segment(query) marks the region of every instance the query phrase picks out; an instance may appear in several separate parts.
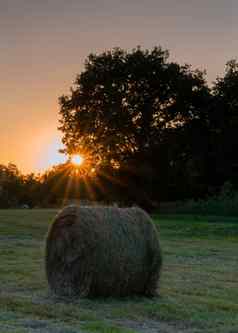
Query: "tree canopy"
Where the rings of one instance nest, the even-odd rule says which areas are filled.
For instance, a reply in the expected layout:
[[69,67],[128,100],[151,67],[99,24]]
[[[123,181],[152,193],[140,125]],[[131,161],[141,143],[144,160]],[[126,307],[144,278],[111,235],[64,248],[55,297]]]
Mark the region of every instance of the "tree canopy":
[[78,152],[86,148],[106,164],[125,161],[137,152],[143,153],[149,150],[164,139],[164,134],[167,130],[182,126],[194,119],[198,119],[204,116],[201,112],[207,100],[209,93],[205,83],[204,74],[198,70],[193,71],[189,65],[181,66],[176,63],[168,61],[169,57],[168,51],[164,51],[160,47],[150,50],[143,50],[139,47],[130,52],[117,48],[98,55],[90,54],[86,61],[85,69],[76,79],[75,84],[69,96],[61,96],[60,101],[61,129],[64,135],[63,140],[67,153]]

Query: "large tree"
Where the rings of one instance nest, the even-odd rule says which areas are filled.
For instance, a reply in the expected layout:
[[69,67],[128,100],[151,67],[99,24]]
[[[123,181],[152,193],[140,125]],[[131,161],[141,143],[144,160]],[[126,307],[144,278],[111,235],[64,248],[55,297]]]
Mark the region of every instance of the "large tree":
[[97,152],[104,160],[108,161],[113,158],[118,161],[137,151],[144,151],[159,141],[163,129],[179,126],[192,119],[201,117],[201,110],[203,98],[207,93],[203,74],[199,71],[192,71],[189,65],[182,66],[172,62],[168,62],[168,51],[164,51],[160,48],[155,48],[150,51],[138,48],[129,53],[121,49],[117,48],[98,55],[90,54],[86,61],[85,69],[76,79],[75,84],[68,96],[61,96],[60,101],[61,129],[64,134],[63,141],[66,146],[66,152],[71,153],[86,148],[90,151]]
[[[156,184],[156,175],[160,177],[161,182],[167,181],[169,165],[175,164],[170,145],[178,145],[176,132],[195,122],[206,122],[207,113],[203,111],[209,96],[209,91],[206,85],[204,75],[201,71],[193,70],[187,65],[182,66],[174,62],[169,62],[169,53],[159,47],[154,48],[150,51],[138,47],[130,52],[117,48],[98,55],[92,54],[86,59],[84,71],[78,75],[69,95],[60,97],[60,128],[64,135],[65,152],[71,154],[76,152],[87,153],[103,168],[119,168],[123,174],[127,168],[137,175],[136,183],[141,182],[150,176]],[[182,153],[181,146],[176,152]]]

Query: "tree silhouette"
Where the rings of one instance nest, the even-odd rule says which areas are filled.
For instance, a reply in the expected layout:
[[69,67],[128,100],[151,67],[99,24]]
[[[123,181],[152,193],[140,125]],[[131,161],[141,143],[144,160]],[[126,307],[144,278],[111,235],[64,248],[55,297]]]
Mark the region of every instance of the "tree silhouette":
[[[150,52],[139,47],[130,52],[117,48],[98,55],[90,54],[86,61],[84,70],[76,79],[75,84],[69,95],[60,97],[60,128],[64,135],[63,140],[66,152],[70,154],[87,149],[94,158],[96,163],[100,163],[101,168],[107,168],[107,173],[111,173],[109,169],[118,168],[117,176],[124,177],[123,183],[133,182],[138,185],[152,195],[155,182],[163,188],[162,183],[168,182],[169,168],[171,164],[179,166],[170,152],[170,146],[175,144],[180,153],[182,147],[178,148],[179,141],[174,142],[175,136],[178,140],[177,132],[194,122],[205,122],[207,117],[205,106],[208,100],[209,92],[205,82],[204,73],[197,70],[193,71],[189,65],[181,66],[174,62],[169,62],[169,53],[160,47],[153,48]],[[138,186],[134,192],[138,193]],[[179,167],[183,167],[180,162]]]

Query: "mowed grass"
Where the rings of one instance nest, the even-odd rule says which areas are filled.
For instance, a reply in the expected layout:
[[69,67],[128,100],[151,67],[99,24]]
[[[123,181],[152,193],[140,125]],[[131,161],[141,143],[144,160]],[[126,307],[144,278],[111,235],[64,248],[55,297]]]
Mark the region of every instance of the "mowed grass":
[[31,332],[59,333],[99,332],[104,333],[163,332],[168,333],[183,332],[238,333],[238,219],[234,218],[187,216],[155,216],[154,221],[159,230],[164,260],[159,297],[152,299],[141,298],[82,300],[70,301],[59,299],[49,294],[44,271],[44,240],[49,225],[57,210],[45,210],[0,210],[0,332],[17,333]]

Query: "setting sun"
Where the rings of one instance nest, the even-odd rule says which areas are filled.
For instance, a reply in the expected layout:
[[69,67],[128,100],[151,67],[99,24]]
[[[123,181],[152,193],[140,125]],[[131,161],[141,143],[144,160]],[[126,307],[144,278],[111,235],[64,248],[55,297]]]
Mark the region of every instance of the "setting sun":
[[84,158],[80,155],[73,155],[71,159],[73,164],[77,165],[78,166],[82,165],[83,161],[84,163]]

